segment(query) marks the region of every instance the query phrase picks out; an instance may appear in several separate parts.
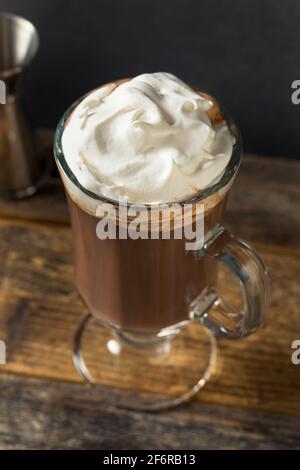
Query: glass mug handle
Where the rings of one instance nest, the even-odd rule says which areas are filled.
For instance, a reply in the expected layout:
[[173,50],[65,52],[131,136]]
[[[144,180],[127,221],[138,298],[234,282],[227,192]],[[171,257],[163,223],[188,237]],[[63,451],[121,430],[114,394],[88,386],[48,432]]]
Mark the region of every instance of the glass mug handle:
[[257,252],[245,243],[235,237],[223,227],[219,227],[215,234],[206,241],[201,249],[197,251],[197,257],[202,258],[208,258],[222,263],[238,279],[241,289],[243,304],[243,309],[239,311],[226,303],[218,294],[216,288],[212,286],[205,288],[197,298],[193,302],[191,306],[190,315],[191,319],[199,319],[203,324],[217,335],[233,339],[238,339],[249,335],[255,331],[264,321],[268,305],[269,293],[269,278],[264,264]]

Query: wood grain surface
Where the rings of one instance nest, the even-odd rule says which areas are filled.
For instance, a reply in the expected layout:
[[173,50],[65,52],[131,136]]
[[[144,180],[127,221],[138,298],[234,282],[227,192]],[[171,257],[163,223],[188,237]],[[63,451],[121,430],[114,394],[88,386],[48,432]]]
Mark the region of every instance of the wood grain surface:
[[[300,366],[291,364],[292,341],[300,338],[299,288],[300,274],[300,163],[247,155],[244,159],[230,197],[226,218],[226,225],[237,234],[251,243],[260,251],[270,272],[272,281],[271,305],[267,325],[254,335],[242,341],[218,340],[219,355],[217,367],[211,380],[191,403],[167,412],[152,414],[120,411],[108,405],[107,398],[112,393],[126,393],[116,389],[112,392],[104,385],[97,390],[83,385],[72,364],[71,353],[73,335],[84,308],[74,289],[70,227],[63,190],[55,174],[43,189],[34,197],[24,202],[0,202],[0,338],[7,341],[7,365],[0,365],[0,448],[104,448],[108,449],[169,448],[300,448]],[[41,141],[48,142],[49,135],[45,133]],[[49,149],[46,158],[53,158]]]
[[0,378],[0,434],[1,448],[12,449],[102,449],[112,450],[123,449],[170,449],[275,449],[300,448],[300,427],[298,418],[275,414],[265,413],[197,402],[192,402],[179,408],[158,413],[150,413],[130,412],[109,406],[104,399],[113,393],[117,399],[118,391],[102,390],[103,401],[99,401],[99,393],[95,389],[75,384],[69,384],[11,376],[3,374]]

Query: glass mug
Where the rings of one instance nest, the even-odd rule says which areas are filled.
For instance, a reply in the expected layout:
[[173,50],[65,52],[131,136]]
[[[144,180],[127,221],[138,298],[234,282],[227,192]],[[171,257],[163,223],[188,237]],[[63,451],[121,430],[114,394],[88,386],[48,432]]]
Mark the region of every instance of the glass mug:
[[[208,381],[216,362],[216,335],[231,339],[242,338],[251,334],[263,323],[268,305],[269,282],[265,266],[255,250],[236,238],[223,227],[222,222],[228,193],[238,169],[242,153],[241,137],[235,124],[223,109],[221,114],[226,121],[235,139],[231,158],[223,174],[219,180],[190,198],[175,202],[181,210],[188,204],[192,214],[197,214],[197,208],[201,207],[201,215],[204,219],[204,237],[202,245],[196,250],[186,250],[186,238],[146,238],[128,239],[112,238],[100,239],[97,235],[100,208],[109,204],[119,216],[120,203],[95,194],[83,187],[76,178],[64,157],[61,140],[68,119],[79,100],[64,115],[58,125],[55,136],[54,151],[56,162],[66,190],[71,218],[74,253],[76,286],[88,310],[84,315],[75,334],[73,356],[74,365],[83,378],[89,383],[98,385],[105,400],[113,401],[120,406],[137,409],[156,410],[179,404],[194,395]],[[220,295],[218,287],[218,273],[221,265],[230,271],[240,290],[241,308],[235,307]],[[171,202],[160,210],[158,232],[163,230],[162,223],[164,211],[175,204]],[[128,228],[131,219],[119,217],[118,223]],[[152,207],[146,206],[146,212]]]

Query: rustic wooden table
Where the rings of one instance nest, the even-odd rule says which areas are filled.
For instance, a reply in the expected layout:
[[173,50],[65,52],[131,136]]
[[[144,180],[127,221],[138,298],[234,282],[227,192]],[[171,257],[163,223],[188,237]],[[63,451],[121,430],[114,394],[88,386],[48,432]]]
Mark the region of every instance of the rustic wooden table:
[[[55,177],[33,198],[19,202],[0,202],[0,338],[7,341],[7,364],[0,367],[0,449],[25,449],[29,448],[50,449],[231,449],[300,448],[300,367],[291,363],[291,343],[300,337],[299,283],[300,279],[300,163],[278,159],[245,156],[230,197],[226,218],[227,226],[258,249],[266,261],[272,280],[271,308],[267,325],[253,336],[241,341],[218,340],[219,362],[213,378],[191,402],[179,408],[159,413],[148,413],[121,411],[107,404],[106,398],[111,392],[104,387],[101,391],[85,386],[75,371],[71,359],[71,348],[74,331],[84,307],[76,294],[72,280],[71,235],[65,198],[60,182]],[[52,151],[46,148],[45,155],[52,159]]]

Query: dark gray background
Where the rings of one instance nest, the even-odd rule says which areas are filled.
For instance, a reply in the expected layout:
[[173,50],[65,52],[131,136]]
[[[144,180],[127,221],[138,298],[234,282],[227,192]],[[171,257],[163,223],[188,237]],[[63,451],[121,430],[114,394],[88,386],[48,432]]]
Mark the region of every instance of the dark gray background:
[[300,0],[87,0],[83,1],[57,0],[0,0],[0,10],[16,13],[29,18],[37,27],[40,34],[40,51],[27,75],[24,85],[26,105],[36,125],[54,127],[62,113],[71,102],[90,89],[112,79],[134,75],[144,72],[169,71],[217,96],[231,112],[240,125],[244,139],[244,146],[247,151],[268,155],[284,156],[296,158],[300,157],[300,142],[299,135],[300,107],[291,103],[291,81],[300,78]]

